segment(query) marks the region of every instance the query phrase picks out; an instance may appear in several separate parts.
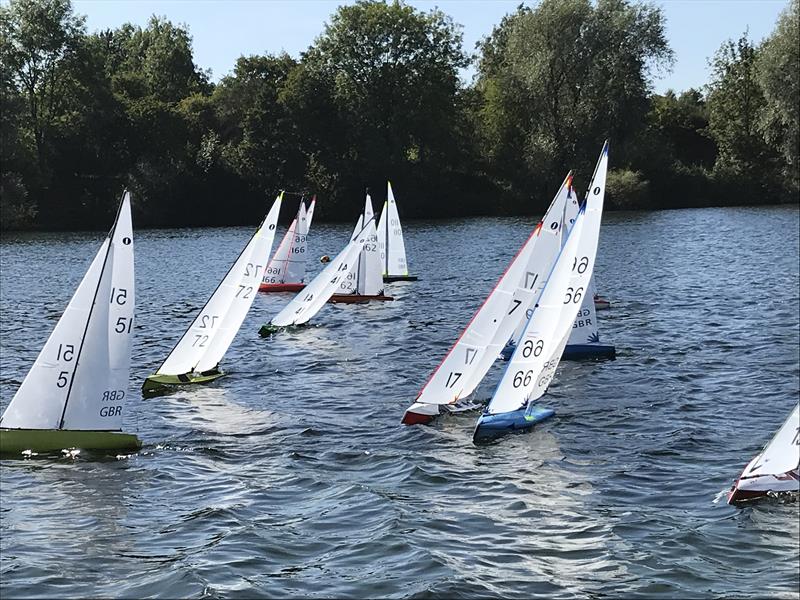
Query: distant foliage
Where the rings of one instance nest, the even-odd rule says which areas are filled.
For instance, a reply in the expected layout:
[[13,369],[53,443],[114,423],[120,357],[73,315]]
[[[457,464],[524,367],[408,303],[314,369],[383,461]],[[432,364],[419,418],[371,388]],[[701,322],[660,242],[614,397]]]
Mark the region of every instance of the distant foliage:
[[[612,162],[608,190],[609,208],[665,208],[716,204],[797,201],[800,106],[800,0],[793,0],[761,47],[746,38],[724,42],[712,60],[713,76],[705,89],[653,94],[653,80],[673,64],[663,12],[654,4],[624,0],[546,0],[506,15],[471,57],[463,51],[461,27],[439,9],[421,10],[400,1],[361,0],[335,8],[316,40],[297,58],[284,54],[241,56],[232,72],[216,83],[194,61],[190,31],[154,15],[144,28],[130,24],[90,34],[69,0],[9,0],[0,7],[0,228],[106,228],[123,187],[133,190],[136,227],[255,224],[279,189],[319,194],[318,217],[352,221],[369,189],[377,207],[384,198],[387,178],[392,181],[405,217],[435,217],[455,215],[541,213],[568,169],[575,169],[578,188],[586,185],[603,140],[610,137]],[[459,74],[476,60],[476,80],[466,85]]]
[[800,190],[800,0],[793,0],[780,17],[775,31],[763,44],[757,62],[757,78],[762,90],[764,101],[759,120],[758,127],[766,141],[781,157],[781,174],[795,198]]
[[649,183],[640,172],[627,169],[610,169],[607,176],[606,197],[608,208],[615,209],[636,209],[649,208]]

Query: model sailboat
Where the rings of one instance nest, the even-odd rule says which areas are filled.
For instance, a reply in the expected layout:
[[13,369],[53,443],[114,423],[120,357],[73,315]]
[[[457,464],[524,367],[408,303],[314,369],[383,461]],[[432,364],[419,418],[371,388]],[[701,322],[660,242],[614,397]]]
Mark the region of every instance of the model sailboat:
[[130,195],[125,191],[114,224],[57,324],[0,420],[0,453],[18,453],[28,449],[43,452],[75,447],[91,450],[132,449],[142,446],[136,435],[121,432],[128,390],[134,310],[134,263]]
[[365,226],[361,215],[356,230],[343,250],[298,294],[276,315],[269,322],[260,328],[259,333],[264,337],[277,332],[286,327],[303,325],[316,315],[327,302],[343,281],[347,280],[352,271],[357,267],[360,253],[366,243],[369,236],[369,225],[374,231],[374,216]]
[[262,292],[297,292],[303,289],[305,285],[308,234],[310,229],[316,200],[314,196],[307,210],[303,200],[301,199],[297,215],[287,230],[275,253],[268,264],[259,289]]
[[[583,298],[561,358],[563,360],[579,360],[584,359],[615,358],[615,346],[601,343],[596,311],[594,276]],[[576,220],[579,210],[578,195],[571,188],[569,197],[566,204],[564,216],[564,230],[565,234],[562,238],[562,246],[565,244],[569,233]],[[500,354],[505,361],[509,359],[522,336],[527,320],[532,315],[532,309],[520,323],[509,342]]]
[[523,334],[489,403],[476,424],[473,440],[477,442],[510,432],[530,429],[535,424],[553,415],[553,410],[536,406],[535,401],[545,393],[555,373],[583,298],[587,294],[592,275],[598,243],[608,162],[608,144],[606,141],[595,171],[587,196],[555,264],[527,322]]
[[395,200],[390,182],[387,182],[387,198],[384,204],[377,228],[378,242],[384,282],[407,281],[416,281],[418,277],[409,275],[402,229]]
[[800,403],[795,405],[789,416],[775,435],[759,454],[749,462],[729,493],[728,504],[735,504],[773,494],[788,492],[800,492]]
[[478,406],[466,401],[484,377],[519,323],[525,320],[526,312],[532,308],[560,250],[565,205],[570,197],[571,174],[568,174],[543,218],[515,256],[492,291],[419,393],[415,401],[405,412],[402,422],[409,425],[429,422],[439,414]]
[[155,374],[147,377],[142,389],[145,394],[158,393],[177,386],[210,382],[224,375],[218,367],[251,307],[263,275],[265,258],[270,254],[283,193],[275,201],[266,217],[202,309]]
[[[347,277],[343,279],[335,290],[329,301],[336,303],[361,303],[371,301],[382,301],[393,300],[393,298],[384,294],[384,287],[382,275],[378,241],[371,199],[367,193],[363,212],[356,226],[353,236],[364,235],[366,239],[357,260],[356,264]],[[363,234],[359,233],[363,226]]]

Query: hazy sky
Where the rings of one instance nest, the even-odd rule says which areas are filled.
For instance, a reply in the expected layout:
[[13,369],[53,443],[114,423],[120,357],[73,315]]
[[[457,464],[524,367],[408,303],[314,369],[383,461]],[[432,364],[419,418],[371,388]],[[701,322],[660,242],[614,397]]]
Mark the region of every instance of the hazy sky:
[[[164,16],[175,23],[187,26],[193,38],[195,62],[202,69],[211,69],[214,81],[229,73],[240,55],[286,52],[295,57],[309,46],[322,31],[324,24],[339,5],[351,3],[334,0],[74,0],[75,12],[87,16],[88,31],[117,27],[126,22],[144,26],[152,14]],[[662,0],[655,3],[664,9],[667,21],[667,35],[676,57],[673,72],[655,80],[655,91],[662,92],[669,88],[680,91],[707,83],[709,77],[708,60],[724,40],[738,37],[747,29],[752,40],[758,42],[773,30],[778,15],[788,4],[788,0]],[[471,53],[477,41],[486,36],[505,14],[514,11],[520,0],[415,0],[408,3],[424,11],[437,7],[463,26],[464,48]],[[464,76],[469,79],[473,72],[469,70]],[[536,2],[526,1],[528,5],[535,6]]]

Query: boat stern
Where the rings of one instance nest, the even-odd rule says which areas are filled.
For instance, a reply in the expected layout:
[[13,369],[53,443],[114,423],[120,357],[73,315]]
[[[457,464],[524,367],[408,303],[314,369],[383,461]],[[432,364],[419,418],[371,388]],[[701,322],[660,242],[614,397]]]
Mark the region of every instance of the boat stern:
[[142,393],[146,396],[153,396],[163,394],[173,390],[179,386],[209,383],[225,375],[225,373],[217,369],[212,369],[199,373],[193,373],[177,375],[172,375],[154,374],[147,377],[142,387]]
[[567,344],[562,355],[562,360],[592,360],[607,359],[614,360],[616,357],[616,351],[615,346],[611,345],[597,344]]
[[439,405],[426,403],[415,403],[406,410],[402,419],[401,423],[407,425],[428,424],[434,420],[440,413]]
[[773,494],[800,492],[800,470],[794,470],[781,475],[764,475],[749,477],[741,477],[734,483],[728,495],[728,504],[734,505],[764,497]]
[[473,436],[473,443],[486,442],[509,433],[529,430],[535,425],[555,415],[555,410],[533,405],[512,412],[493,414],[485,412],[478,419]]

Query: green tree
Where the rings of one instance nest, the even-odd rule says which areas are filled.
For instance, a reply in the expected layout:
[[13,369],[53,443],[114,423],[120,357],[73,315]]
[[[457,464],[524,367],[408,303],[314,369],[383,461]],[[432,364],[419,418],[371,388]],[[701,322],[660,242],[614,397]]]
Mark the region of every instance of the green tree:
[[[386,3],[375,0],[362,0],[353,5],[340,7],[312,46],[303,56],[301,67],[292,73],[283,97],[297,123],[307,149],[311,183],[327,183],[335,186],[333,201],[320,205],[320,209],[331,209],[341,197],[353,208],[362,202],[364,185],[384,189],[387,177],[400,181],[408,192],[414,178],[447,170],[459,148],[452,135],[463,115],[459,108],[459,69],[469,63],[461,48],[461,32],[451,19],[438,10],[423,13],[399,1]],[[410,200],[405,205],[412,213],[416,208]]]
[[622,0],[600,0],[594,5],[588,0],[545,0],[534,9],[520,7],[515,14],[507,16],[482,44],[477,86],[484,99],[481,131],[487,154],[492,160],[490,167],[520,199],[528,195],[533,180],[541,204],[552,191],[552,181],[558,181],[568,166],[575,165],[589,171],[604,137],[611,137],[617,165],[636,155],[629,150],[645,128],[652,77],[659,70],[671,64],[672,54],[665,37],[663,13],[651,4],[631,4]]
[[712,80],[708,87],[709,130],[718,146],[719,152],[715,167],[716,171],[731,176],[751,178],[757,176],[757,172],[763,170],[768,151],[758,127],[760,111],[764,103],[763,94],[756,78],[756,67],[757,49],[744,33],[737,41],[729,40],[722,44],[712,60]]
[[217,153],[225,168],[238,177],[256,197],[260,206],[265,196],[274,194],[277,189],[302,187],[305,168],[305,158],[301,152],[292,117],[281,99],[288,77],[298,63],[285,53],[278,56],[260,56],[240,57],[231,76],[225,77],[215,89],[212,98],[217,124]]
[[793,0],[779,18],[776,29],[761,47],[756,66],[756,76],[764,96],[763,109],[757,126],[769,145],[782,156],[782,168],[784,179],[796,199],[800,184],[800,0]]
[[33,135],[39,168],[44,172],[46,167],[46,142],[47,136],[62,113],[72,76],[72,69],[77,48],[84,33],[84,18],[74,15],[69,0],[11,0],[7,6],[0,6],[0,24],[3,34],[0,38],[0,54],[16,85],[25,99],[26,108],[24,125]]

